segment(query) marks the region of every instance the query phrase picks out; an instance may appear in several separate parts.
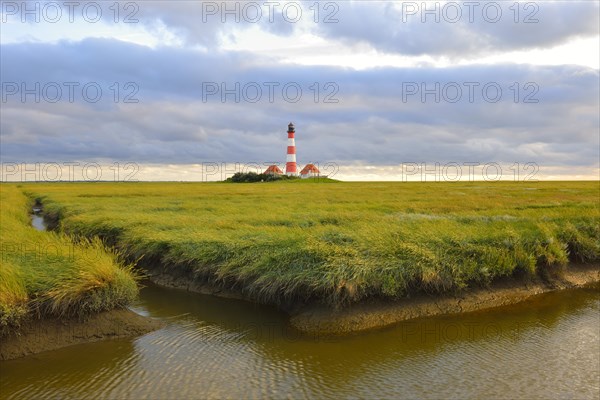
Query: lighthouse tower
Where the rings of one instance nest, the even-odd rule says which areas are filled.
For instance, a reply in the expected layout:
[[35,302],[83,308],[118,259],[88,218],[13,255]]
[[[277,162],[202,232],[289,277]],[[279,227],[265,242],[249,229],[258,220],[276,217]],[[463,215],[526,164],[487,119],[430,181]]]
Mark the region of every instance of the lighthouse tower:
[[286,163],[286,175],[291,176],[298,176],[296,160],[295,134],[295,129],[293,123],[288,124],[288,141]]

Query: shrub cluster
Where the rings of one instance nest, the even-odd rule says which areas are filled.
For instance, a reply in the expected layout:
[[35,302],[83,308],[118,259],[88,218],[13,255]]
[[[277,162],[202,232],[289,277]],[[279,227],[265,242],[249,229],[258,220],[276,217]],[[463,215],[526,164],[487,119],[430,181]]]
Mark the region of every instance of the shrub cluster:
[[241,183],[269,182],[276,181],[300,179],[297,177],[285,175],[263,174],[265,173],[258,174],[254,172],[250,172],[246,173],[239,172],[228,178],[227,177],[226,182]]

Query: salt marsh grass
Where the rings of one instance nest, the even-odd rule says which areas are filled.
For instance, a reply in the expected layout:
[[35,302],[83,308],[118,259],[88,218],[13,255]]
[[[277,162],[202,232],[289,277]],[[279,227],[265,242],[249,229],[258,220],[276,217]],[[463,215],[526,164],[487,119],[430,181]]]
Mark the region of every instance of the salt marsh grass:
[[[432,293],[458,291],[467,287],[487,285],[500,278],[511,277],[522,279],[560,275],[571,262],[596,263],[600,260],[600,187],[598,182],[357,183],[332,182],[322,185],[317,181],[312,184],[291,182],[243,184],[213,183],[99,183],[25,184],[23,189],[43,202],[47,212],[60,221],[60,230],[71,235],[89,239],[98,237],[116,248],[130,260],[140,260],[140,264],[164,266],[175,273],[186,272],[197,280],[240,291],[253,300],[282,305],[301,302],[320,302],[336,306],[375,297],[396,298],[423,291]],[[19,215],[21,225],[25,217]]]
[[136,298],[138,289],[135,275],[131,268],[121,264],[116,254],[106,249],[105,245],[97,238],[93,238],[75,243],[66,234],[39,231],[31,227],[29,213],[33,201],[26,197],[20,189],[14,185],[0,184],[1,215],[0,233],[1,243],[0,294],[0,332],[5,333],[17,328],[25,318],[34,318],[52,316],[84,316],[91,313],[123,307]]

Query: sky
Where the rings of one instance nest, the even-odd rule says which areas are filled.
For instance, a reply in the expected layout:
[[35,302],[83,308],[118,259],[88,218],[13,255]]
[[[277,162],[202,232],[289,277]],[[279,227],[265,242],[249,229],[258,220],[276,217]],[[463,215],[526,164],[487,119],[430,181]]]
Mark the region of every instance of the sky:
[[405,181],[600,179],[600,36],[599,1],[539,2],[489,1],[456,2],[364,1],[83,1],[1,1],[0,6],[0,72],[1,76],[0,135],[3,180],[219,180],[239,171],[260,171],[270,164],[285,165],[288,122],[295,123],[298,166],[316,163],[325,174],[343,180],[390,180]]

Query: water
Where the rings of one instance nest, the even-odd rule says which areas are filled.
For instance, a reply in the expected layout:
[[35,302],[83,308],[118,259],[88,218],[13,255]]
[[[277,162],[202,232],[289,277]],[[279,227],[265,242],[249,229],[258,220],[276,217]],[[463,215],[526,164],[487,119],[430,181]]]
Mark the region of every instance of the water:
[[342,338],[301,337],[287,326],[285,316],[274,309],[248,303],[150,286],[142,289],[140,302],[133,308],[136,312],[167,320],[167,327],[138,338],[108,341],[75,346],[1,363],[0,397],[9,399],[26,398],[178,398],[443,398],[598,398],[600,394],[600,295],[598,289],[584,289],[548,294],[526,303],[480,313],[422,319],[379,331]]
[[45,231],[47,228],[42,215],[42,213],[41,215],[42,209],[38,207],[33,207],[32,212],[33,210],[33,214],[31,216],[32,220],[31,221],[32,226],[36,229],[40,231]]

